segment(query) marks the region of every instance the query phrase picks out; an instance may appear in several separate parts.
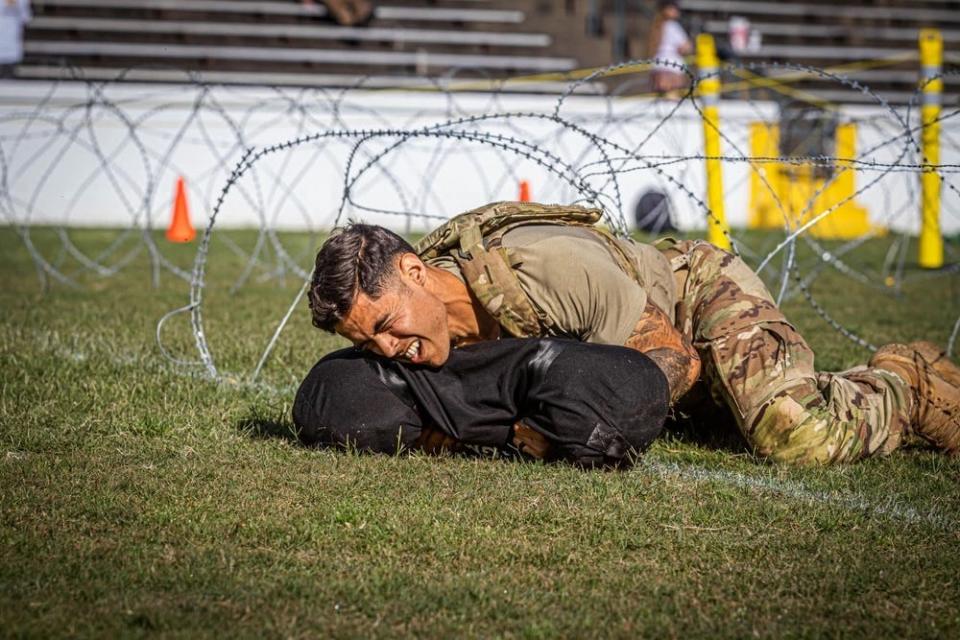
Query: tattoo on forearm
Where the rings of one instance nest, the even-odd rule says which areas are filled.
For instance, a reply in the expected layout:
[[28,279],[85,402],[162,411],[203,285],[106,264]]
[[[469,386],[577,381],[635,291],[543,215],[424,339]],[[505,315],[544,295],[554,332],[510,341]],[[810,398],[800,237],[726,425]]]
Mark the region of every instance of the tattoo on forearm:
[[700,372],[700,360],[696,351],[690,343],[670,322],[668,317],[659,308],[648,302],[644,313],[625,345],[635,349],[651,358],[663,372],[669,383],[671,402],[675,401],[687,392],[698,379]]
[[674,402],[685,394],[696,381],[696,377],[691,378],[691,373],[694,369],[699,371],[699,367],[694,365],[694,363],[689,355],[669,348],[662,348],[643,352],[661,369],[667,380],[670,391],[670,402]]

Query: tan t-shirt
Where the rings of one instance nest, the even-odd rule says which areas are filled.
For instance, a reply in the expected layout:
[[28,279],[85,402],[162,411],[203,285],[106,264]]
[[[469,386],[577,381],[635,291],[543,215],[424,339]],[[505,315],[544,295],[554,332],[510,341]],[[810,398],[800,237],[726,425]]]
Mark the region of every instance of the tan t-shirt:
[[[628,240],[617,240],[634,259],[643,286],[621,269],[604,240],[586,228],[551,225],[530,225],[511,230],[503,236],[502,243],[515,257],[515,269],[522,288],[532,303],[550,319],[554,326],[553,334],[574,338],[587,342],[620,345],[625,343],[643,312],[648,299],[662,309],[673,323],[676,300],[675,286],[669,263],[660,251],[649,245],[638,244]],[[431,265],[449,271],[464,280],[455,260],[447,255],[427,261]]]

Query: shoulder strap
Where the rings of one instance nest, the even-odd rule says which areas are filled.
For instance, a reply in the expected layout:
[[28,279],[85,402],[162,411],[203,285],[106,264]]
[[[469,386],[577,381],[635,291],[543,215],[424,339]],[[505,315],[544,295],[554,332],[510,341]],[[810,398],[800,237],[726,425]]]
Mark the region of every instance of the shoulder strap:
[[415,246],[415,251],[424,260],[442,255],[460,246],[463,230],[469,227],[477,227],[481,236],[487,238],[496,231],[505,232],[507,227],[511,228],[527,224],[560,224],[586,226],[592,226],[601,220],[603,212],[599,209],[582,207],[574,205],[557,205],[521,202],[495,202],[456,216],[420,240]]
[[522,289],[505,250],[499,247],[488,250],[479,231],[479,225],[462,227],[459,251],[453,253],[468,285],[484,307],[508,333],[516,337],[535,337],[543,334],[551,325],[546,317],[538,313]]

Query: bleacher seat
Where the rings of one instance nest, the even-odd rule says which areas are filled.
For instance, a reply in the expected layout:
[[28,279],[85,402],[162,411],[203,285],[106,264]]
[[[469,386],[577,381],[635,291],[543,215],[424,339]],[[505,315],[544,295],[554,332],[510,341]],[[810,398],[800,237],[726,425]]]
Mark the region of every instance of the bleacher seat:
[[22,77],[56,77],[58,67],[80,68],[87,77],[107,75],[102,71],[139,68],[138,77],[151,76],[150,69],[181,68],[244,83],[244,71],[253,83],[270,73],[290,84],[316,85],[316,78],[342,76],[352,83],[359,76],[439,76],[455,70],[458,77],[498,77],[567,71],[577,66],[576,58],[545,51],[553,45],[550,34],[530,30],[524,11],[482,0],[401,0],[392,4],[379,3],[369,27],[342,27],[325,20],[322,5],[306,6],[295,0],[45,0],[34,3],[35,19],[28,28],[25,40],[26,59],[16,72]]
[[[417,84],[416,77],[499,78],[545,74],[608,65],[620,54],[643,58],[647,26],[655,0],[617,3],[592,0],[391,0],[378,2],[373,20],[367,27],[343,27],[326,20],[320,3],[308,7],[296,0],[40,0],[33,2],[36,16],[26,33],[26,59],[16,72],[22,77],[59,77],[63,68],[79,69],[87,77],[107,78],[131,66],[127,77],[143,80],[176,76],[176,69],[201,72],[205,78],[233,82],[269,82],[310,86],[321,84],[350,85],[359,77],[374,76],[370,84]],[[864,81],[890,101],[907,101],[917,84],[917,34],[922,27],[937,26],[943,33],[948,65],[960,59],[960,0],[869,0],[846,4],[830,0],[771,2],[767,0],[682,0],[685,21],[724,40],[730,16],[746,16],[763,37],[760,50],[738,54],[743,62],[788,63],[832,69],[851,79]],[[816,76],[791,70],[765,69],[764,75],[789,79],[791,86],[829,99],[868,100],[872,98]],[[527,90],[553,91],[561,84],[521,82]],[[945,81],[949,92],[960,83],[960,76],[947,74]],[[597,35],[587,34],[587,21],[597,27]],[[644,82],[635,82],[632,91],[646,91]]]
[[[777,62],[831,69],[844,77],[864,82],[885,99],[900,103],[908,101],[918,84],[917,42],[920,28],[939,27],[944,38],[946,60],[950,60],[950,47],[960,45],[960,0],[871,0],[855,3],[840,3],[830,0],[809,0],[779,3],[756,0],[683,0],[685,17],[722,40],[726,35],[730,16],[745,16],[762,36],[762,45],[759,50],[742,52],[737,56],[746,62]],[[828,100],[871,101],[871,97],[809,73],[796,80],[797,73],[771,71],[766,75],[795,76],[790,85]],[[945,80],[949,90],[957,86],[958,77],[948,75]]]

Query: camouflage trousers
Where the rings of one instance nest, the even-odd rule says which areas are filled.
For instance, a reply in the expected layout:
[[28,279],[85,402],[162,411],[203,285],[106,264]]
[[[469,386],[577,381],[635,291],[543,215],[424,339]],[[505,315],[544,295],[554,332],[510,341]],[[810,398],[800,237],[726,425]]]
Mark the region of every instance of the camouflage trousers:
[[764,283],[742,260],[703,241],[683,241],[665,250],[677,275],[678,293],[677,325],[699,351],[703,368],[702,377],[715,401],[729,407],[743,436],[757,453],[778,461],[801,464],[850,462],[870,455],[885,455],[898,447],[909,434],[913,395],[906,383],[893,373],[861,366],[841,373],[816,373],[812,350],[776,306]]

